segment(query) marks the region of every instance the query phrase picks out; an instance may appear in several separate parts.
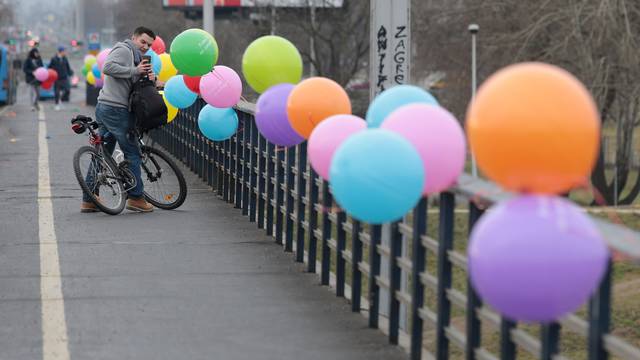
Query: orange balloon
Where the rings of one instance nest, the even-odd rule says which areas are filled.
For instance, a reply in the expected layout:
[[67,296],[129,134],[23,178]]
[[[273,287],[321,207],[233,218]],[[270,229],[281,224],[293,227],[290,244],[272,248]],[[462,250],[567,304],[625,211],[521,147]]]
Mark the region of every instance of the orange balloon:
[[586,183],[598,156],[600,133],[600,120],[596,104],[586,87],[570,73],[556,66],[540,63],[523,63],[507,67],[492,75],[480,88],[475,99],[470,105],[467,113],[466,128],[472,150],[480,168],[488,177],[508,190],[528,193],[559,194]]
[[350,100],[346,92],[339,84],[332,80],[321,77],[313,77],[300,82],[291,92],[288,98],[287,107],[287,113],[291,126],[298,134],[306,139],[310,137],[312,131],[319,123],[331,116],[341,114],[351,114],[352,110]]

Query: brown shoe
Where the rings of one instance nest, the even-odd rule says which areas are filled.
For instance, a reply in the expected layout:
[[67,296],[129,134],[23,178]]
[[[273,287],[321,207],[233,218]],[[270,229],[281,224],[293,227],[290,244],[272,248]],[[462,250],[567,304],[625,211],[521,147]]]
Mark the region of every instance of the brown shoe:
[[84,202],[84,200],[81,204],[81,208],[80,209],[81,213],[91,213],[98,212],[100,211],[93,202]]
[[127,199],[127,203],[126,207],[128,210],[140,212],[152,212],[154,207],[143,198],[136,199],[132,198]]

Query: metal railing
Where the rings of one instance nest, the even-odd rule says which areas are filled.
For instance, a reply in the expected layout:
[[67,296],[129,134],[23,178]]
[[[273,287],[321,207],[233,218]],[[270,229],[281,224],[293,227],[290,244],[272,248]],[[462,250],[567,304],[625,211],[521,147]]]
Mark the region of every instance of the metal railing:
[[[388,335],[390,343],[403,345],[410,353],[412,359],[505,359],[528,358],[553,359],[640,359],[640,350],[626,340],[611,334],[612,290],[612,260],[606,276],[586,307],[577,315],[570,315],[556,323],[536,326],[515,323],[504,318],[484,305],[469,283],[465,250],[468,232],[489,205],[512,196],[490,183],[463,174],[456,186],[435,199],[424,199],[401,221],[385,226],[371,225],[355,221],[334,205],[328,183],[320,179],[307,164],[306,143],[285,149],[276,147],[260,135],[253,119],[255,105],[242,102],[237,108],[240,123],[237,133],[228,141],[212,142],[202,136],[197,125],[197,116],[204,103],[199,99],[195,105],[180,112],[176,120],[151,135],[156,141],[210,185],[224,201],[231,203],[288,251],[295,253],[295,261],[305,263],[308,272],[319,272],[321,284],[334,287],[336,295],[350,299],[353,311],[367,316],[370,327],[379,328]],[[594,219],[615,255],[633,263],[640,261],[640,234],[618,225]],[[579,345],[570,356],[564,351],[563,338],[571,339]],[[389,301],[381,301],[386,293]]]

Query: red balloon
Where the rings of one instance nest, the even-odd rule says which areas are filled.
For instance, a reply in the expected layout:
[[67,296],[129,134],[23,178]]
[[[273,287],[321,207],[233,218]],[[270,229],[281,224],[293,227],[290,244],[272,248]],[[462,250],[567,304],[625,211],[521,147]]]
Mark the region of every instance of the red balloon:
[[159,55],[163,53],[165,53],[166,49],[165,43],[164,42],[160,36],[157,36],[152,44],[151,48],[155,53]]
[[49,82],[49,81],[53,83],[54,82],[58,79],[58,73],[53,69],[48,69],[48,73],[49,73],[48,77],[46,81]]
[[53,85],[54,81],[50,81],[48,80],[42,83],[41,82],[41,87],[46,90],[50,90]]
[[195,93],[200,94],[200,82],[201,76],[197,76],[193,77],[185,75],[184,74],[183,78],[186,85],[189,89]]

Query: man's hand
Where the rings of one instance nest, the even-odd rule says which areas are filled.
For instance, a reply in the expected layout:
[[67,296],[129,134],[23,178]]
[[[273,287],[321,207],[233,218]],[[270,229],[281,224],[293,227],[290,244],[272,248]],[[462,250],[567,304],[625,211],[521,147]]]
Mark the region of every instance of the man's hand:
[[137,67],[139,74],[144,75],[142,74],[147,74],[152,69],[152,65],[146,61],[141,61]]
[[154,70],[150,70],[150,72],[148,74],[148,78],[152,81],[156,81],[156,76],[154,72],[152,71]]

